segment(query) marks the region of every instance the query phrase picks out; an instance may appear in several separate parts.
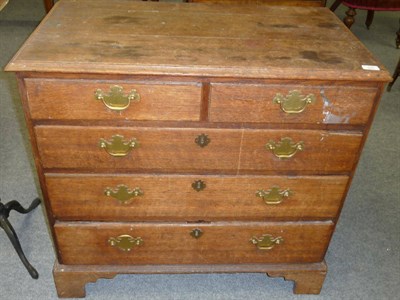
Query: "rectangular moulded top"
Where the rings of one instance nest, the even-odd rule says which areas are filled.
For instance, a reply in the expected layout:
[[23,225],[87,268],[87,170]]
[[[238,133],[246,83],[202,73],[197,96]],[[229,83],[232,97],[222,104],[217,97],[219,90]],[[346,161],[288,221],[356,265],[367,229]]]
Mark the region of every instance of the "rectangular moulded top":
[[224,5],[220,4],[147,2],[123,0],[110,1],[106,0],[60,0],[7,66],[6,71],[25,72],[51,72],[97,74],[156,75],[282,79],[378,81],[390,81],[390,74],[329,9],[322,7],[297,7],[250,5]]

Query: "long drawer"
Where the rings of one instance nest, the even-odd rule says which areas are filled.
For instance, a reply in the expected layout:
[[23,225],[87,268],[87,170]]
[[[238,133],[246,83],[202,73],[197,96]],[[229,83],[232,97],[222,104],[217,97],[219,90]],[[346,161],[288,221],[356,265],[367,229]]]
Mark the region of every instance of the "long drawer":
[[193,82],[155,82],[96,80],[26,79],[25,82],[30,113],[33,119],[78,120],[155,120],[198,121],[200,117],[201,84]]
[[241,122],[274,123],[331,124],[353,124],[358,125],[367,123],[377,91],[377,87],[368,87],[317,85],[273,84],[237,84],[215,83],[211,85],[210,115],[209,120],[215,122]]
[[145,175],[141,174],[129,175],[88,175],[46,174],[47,191],[49,196],[53,214],[58,220],[83,221],[192,221],[203,220],[207,221],[230,220],[294,220],[334,218],[337,214],[348,182],[348,176],[311,176],[307,177],[267,176],[250,176]]
[[243,172],[256,173],[285,171],[312,172],[319,174],[328,174],[332,172],[347,172],[351,170],[358,153],[362,137],[361,133],[350,133],[310,130],[261,130],[182,128],[88,127],[72,126],[35,126],[40,157],[44,168],[65,168],[98,170],[103,169],[128,169],[140,171],[179,172],[201,172],[232,173]]
[[61,264],[81,265],[92,264],[96,265],[141,264],[218,264],[241,263],[295,263],[320,262],[324,257],[333,229],[333,222],[322,222],[264,223],[260,222],[244,223],[240,222],[228,223],[223,222],[206,224],[156,223],[64,223],[60,222],[55,224],[55,230]]

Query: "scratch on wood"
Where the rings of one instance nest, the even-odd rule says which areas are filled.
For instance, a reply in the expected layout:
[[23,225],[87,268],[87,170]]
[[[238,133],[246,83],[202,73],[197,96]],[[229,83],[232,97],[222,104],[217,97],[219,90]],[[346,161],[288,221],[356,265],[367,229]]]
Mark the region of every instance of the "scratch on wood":
[[275,24],[270,26],[273,26],[271,27],[280,28],[298,28],[298,26],[297,25],[287,24]]
[[352,114],[342,115],[342,109],[339,107],[334,106],[334,105],[328,98],[325,93],[324,89],[322,88],[320,92],[323,102],[323,113],[324,117],[323,122],[326,123],[332,123],[347,124],[351,121],[349,120],[355,115],[354,111]]
[[235,61],[246,61],[247,59],[245,57],[241,56],[232,56],[228,58]]
[[112,24],[136,24],[141,22],[142,20],[143,19],[139,17],[123,16],[111,16],[109,17],[105,17],[104,19],[107,23]]
[[330,28],[335,29],[340,27],[337,24],[333,23],[320,23],[316,26],[323,28]]
[[241,137],[239,151],[238,163],[237,168],[236,175],[239,175],[241,166],[241,156],[243,144],[244,130],[246,129],[241,129]]

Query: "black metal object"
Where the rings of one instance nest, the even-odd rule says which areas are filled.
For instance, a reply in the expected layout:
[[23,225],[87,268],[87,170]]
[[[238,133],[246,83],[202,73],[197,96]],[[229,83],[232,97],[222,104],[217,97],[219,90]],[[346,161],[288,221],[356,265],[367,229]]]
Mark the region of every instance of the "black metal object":
[[32,278],[37,279],[39,275],[35,268],[31,265],[25,256],[20,243],[17,235],[12,226],[8,220],[9,215],[11,210],[14,210],[20,213],[24,214],[28,213],[37,207],[41,202],[40,198],[35,198],[27,209],[23,208],[19,202],[15,200],[13,200],[5,204],[2,203],[0,198],[0,227],[3,228],[15,249],[19,256],[22,262],[28,271]]

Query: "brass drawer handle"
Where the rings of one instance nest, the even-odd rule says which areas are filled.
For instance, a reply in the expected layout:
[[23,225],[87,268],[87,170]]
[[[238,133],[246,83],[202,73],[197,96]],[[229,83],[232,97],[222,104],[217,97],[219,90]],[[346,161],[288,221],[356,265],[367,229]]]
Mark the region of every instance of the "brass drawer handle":
[[211,141],[211,140],[206,134],[202,134],[200,135],[195,139],[195,143],[198,145],[202,148],[203,148],[208,145]]
[[104,105],[108,108],[115,111],[121,111],[127,109],[132,101],[140,101],[140,94],[133,88],[128,95],[124,95],[123,91],[123,87],[116,85],[112,85],[108,94],[99,89],[95,90],[95,99],[103,101]]
[[298,151],[303,151],[304,149],[304,142],[300,141],[296,143],[293,142],[291,138],[285,137],[286,138],[282,138],[280,142],[276,142],[271,140],[265,145],[266,149],[271,151],[275,156],[281,159],[290,158],[294,156]]
[[200,180],[196,180],[196,181],[192,183],[192,188],[198,192],[204,190],[206,187],[206,183],[204,181]]
[[283,190],[279,190],[279,187],[275,186],[270,189],[266,191],[262,190],[256,191],[256,195],[264,200],[265,204],[270,205],[274,205],[282,203],[285,197],[287,197],[292,193],[289,189]]
[[120,203],[125,204],[129,203],[131,199],[143,195],[143,193],[141,189],[137,187],[135,189],[131,190],[125,185],[118,185],[115,190],[109,187],[106,188],[104,192],[106,196],[109,196],[114,198],[120,202]]
[[124,141],[124,137],[120,135],[113,135],[110,141],[108,141],[102,138],[100,139],[99,144],[100,147],[105,149],[108,154],[115,157],[122,157],[128,155],[131,150],[138,147],[139,145],[138,141],[136,139],[132,138],[132,139],[128,141]]
[[280,104],[281,110],[289,114],[295,114],[303,112],[308,104],[310,104],[315,103],[316,99],[315,95],[311,94],[310,94],[306,96],[301,95],[299,91],[295,90],[291,91],[288,92],[290,93],[286,96],[281,95],[283,94],[278,93],[273,99],[273,103]]
[[140,237],[133,237],[129,235],[121,235],[117,237],[110,237],[108,240],[108,244],[113,247],[116,247],[121,250],[127,252],[131,251],[133,247],[142,245],[144,240]]
[[275,237],[275,239],[272,235],[268,234],[265,234],[261,236],[263,237],[258,238],[254,236],[250,239],[250,242],[257,246],[258,249],[263,250],[271,250],[275,245],[279,245],[280,244],[284,241],[282,237]]

